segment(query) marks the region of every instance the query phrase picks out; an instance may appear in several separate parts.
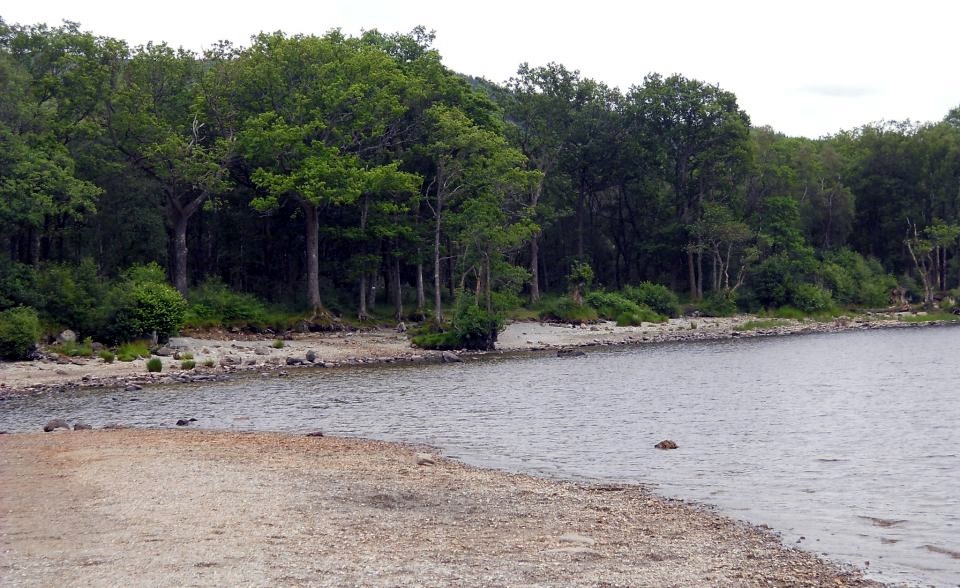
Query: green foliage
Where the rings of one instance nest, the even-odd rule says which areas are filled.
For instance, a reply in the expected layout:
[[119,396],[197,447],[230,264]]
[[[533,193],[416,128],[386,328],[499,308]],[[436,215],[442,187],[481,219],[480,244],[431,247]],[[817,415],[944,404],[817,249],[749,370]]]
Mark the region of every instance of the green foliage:
[[91,357],[93,353],[92,339],[88,337],[81,342],[69,342],[59,343],[50,347],[50,350],[56,353],[70,357]]
[[190,359],[186,359],[181,362],[180,367],[184,370],[191,370],[195,368],[196,364],[195,360]]
[[633,286],[628,286],[622,291],[625,297],[639,305],[644,305],[658,313],[670,318],[674,318],[680,315],[680,307],[677,295],[664,285],[646,281]]
[[457,297],[452,319],[448,329],[429,328],[413,336],[412,341],[415,345],[422,348],[447,350],[452,349],[493,350],[498,333],[504,328],[504,320],[501,314],[487,311],[476,304],[474,297],[461,291]]
[[99,352],[99,357],[106,363],[112,363],[116,360],[116,355],[111,351],[106,349]]
[[272,347],[276,349],[280,349],[284,348],[285,344],[283,340],[281,339],[277,339],[272,343]]
[[541,300],[539,315],[540,320],[551,322],[561,322],[573,324],[581,324],[595,322],[598,318],[598,312],[592,307],[585,304],[578,304],[569,297],[564,296]]
[[14,360],[27,358],[35,348],[41,333],[40,322],[36,311],[28,307],[17,307],[0,312],[0,358]]
[[801,320],[807,318],[807,313],[792,306],[786,305],[767,312],[764,314],[772,317],[784,319]]
[[825,288],[829,289],[837,302],[847,305],[865,306],[875,308],[885,306],[889,303],[891,293],[897,284],[896,279],[884,271],[880,263],[875,259],[868,259],[849,249],[826,253],[818,272]]
[[121,344],[117,349],[117,359],[123,362],[128,362],[133,361],[139,358],[145,358],[150,356],[149,346],[149,342],[145,341],[134,341]]
[[595,276],[593,269],[587,262],[576,261],[572,264],[571,269],[566,278],[575,300],[579,303],[583,293],[587,289],[593,281]]
[[790,295],[790,300],[795,307],[803,312],[810,314],[820,313],[828,310],[833,307],[833,303],[830,292],[814,285],[806,283],[796,284]]
[[659,323],[666,322],[668,318],[657,313],[651,309],[643,307],[639,307],[637,311],[622,313],[616,317],[616,322],[618,326],[641,326],[643,322],[654,323]]
[[143,266],[134,266],[124,273],[124,278],[112,288],[110,298],[110,317],[106,331],[107,338],[113,341],[120,341],[149,336],[154,332],[161,340],[174,333],[182,326],[188,305],[179,292],[165,282],[163,271],[156,263]]
[[736,295],[734,292],[727,290],[712,292],[712,293],[699,303],[697,307],[701,314],[711,317],[728,317],[737,314],[738,310]]
[[161,359],[156,357],[148,360],[146,365],[148,372],[161,372],[162,370],[163,364]]
[[621,315],[626,314],[635,314],[640,312],[641,306],[620,294],[613,292],[606,292],[599,290],[588,293],[584,298],[584,302],[596,310],[600,318],[614,320]]
[[188,352],[189,353],[183,353],[178,356],[182,360],[193,360],[194,358],[193,354]]
[[219,280],[210,279],[197,288],[191,290],[188,297],[189,302],[184,321],[184,326],[198,328],[208,327],[262,325],[267,323],[268,314],[265,305],[253,295],[233,292]]
[[216,364],[214,360],[210,359],[206,359],[202,364],[204,367],[211,368],[215,367]]

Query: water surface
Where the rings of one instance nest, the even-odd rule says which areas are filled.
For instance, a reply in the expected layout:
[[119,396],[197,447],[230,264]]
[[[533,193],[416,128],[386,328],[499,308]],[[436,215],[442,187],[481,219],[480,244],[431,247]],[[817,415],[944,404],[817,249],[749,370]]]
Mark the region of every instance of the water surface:
[[[660,345],[600,350],[579,358],[529,357],[438,365],[296,372],[290,377],[245,378],[223,383],[151,388],[131,393],[114,390],[9,398],[0,403],[0,430],[34,430],[52,416],[99,424],[114,421],[145,427],[171,426],[178,418],[195,417],[204,429],[311,431],[431,444],[471,464],[569,479],[645,483],[663,494],[714,504],[732,517],[769,525],[783,534],[783,541],[864,568],[877,580],[960,586],[960,327],[941,327]],[[675,451],[656,451],[652,445],[669,437],[681,446]]]

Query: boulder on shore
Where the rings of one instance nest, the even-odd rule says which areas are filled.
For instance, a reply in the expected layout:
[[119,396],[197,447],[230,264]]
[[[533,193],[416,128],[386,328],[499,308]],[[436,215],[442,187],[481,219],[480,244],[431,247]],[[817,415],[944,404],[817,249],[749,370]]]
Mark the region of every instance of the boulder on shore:
[[65,420],[61,419],[52,419],[45,424],[43,428],[44,432],[51,432],[56,429],[61,428],[69,430],[70,426]]
[[452,352],[447,351],[443,351],[440,356],[441,362],[444,363],[458,363],[463,361],[459,356]]
[[77,336],[75,332],[69,329],[66,329],[57,336],[57,342],[61,344],[68,343],[75,343],[77,339]]

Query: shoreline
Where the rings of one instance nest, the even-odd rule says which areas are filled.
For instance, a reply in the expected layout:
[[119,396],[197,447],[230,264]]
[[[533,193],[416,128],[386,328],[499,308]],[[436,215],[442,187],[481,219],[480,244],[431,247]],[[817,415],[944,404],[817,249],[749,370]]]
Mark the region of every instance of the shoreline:
[[[955,323],[940,321],[910,323],[884,317],[839,318],[829,323],[776,318],[778,326],[740,331],[736,328],[758,318],[751,315],[739,315],[728,318],[678,318],[659,324],[646,323],[639,327],[618,327],[611,322],[580,326],[535,322],[512,322],[499,335],[496,351],[453,353],[413,348],[404,334],[386,328],[332,333],[293,334],[280,349],[272,347],[275,338],[239,337],[224,331],[205,333],[205,338],[175,337],[168,346],[170,356],[162,357],[163,369],[160,373],[148,373],[145,359],[108,363],[98,358],[52,357],[34,361],[0,362],[0,396],[51,393],[84,388],[139,388],[150,385],[220,381],[241,375],[259,374],[266,376],[285,377],[300,369],[349,368],[370,365],[436,363],[451,359],[478,359],[491,356],[516,355],[613,346],[639,346],[654,344],[841,332],[861,330],[936,326]],[[182,370],[173,353],[191,352],[197,365],[193,370]],[[212,363],[214,367],[203,367],[204,362]]]
[[0,436],[0,471],[10,483],[0,486],[0,508],[6,515],[0,535],[0,583],[37,586],[60,582],[101,585],[138,583],[220,585],[246,582],[287,585],[552,585],[883,586],[863,577],[862,569],[828,562],[810,552],[786,546],[775,532],[721,515],[707,505],[659,497],[641,485],[604,485],[560,481],[469,466],[410,445],[360,439],[262,433],[130,429],[126,430],[12,434]]

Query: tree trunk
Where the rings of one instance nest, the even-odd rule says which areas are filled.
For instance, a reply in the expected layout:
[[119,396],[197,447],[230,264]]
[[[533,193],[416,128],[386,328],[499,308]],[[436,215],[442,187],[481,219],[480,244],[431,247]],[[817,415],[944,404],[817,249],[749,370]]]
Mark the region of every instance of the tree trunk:
[[416,267],[416,300],[418,320],[422,320],[424,316],[425,300],[424,273],[423,263],[420,260],[420,251],[418,247],[417,257],[418,259]]
[[696,255],[697,265],[697,279],[696,298],[697,300],[702,299],[703,295],[703,262],[702,264],[703,256],[702,249],[698,248]]
[[489,256],[485,256],[484,271],[485,269],[484,290],[487,313],[492,313],[492,297],[491,274],[491,265]]
[[360,321],[364,321],[368,319],[367,303],[367,271],[362,271],[360,276],[359,297],[359,301],[358,318]]
[[315,316],[322,312],[323,308],[320,296],[319,285],[319,235],[317,206],[309,203],[301,201],[301,206],[305,214],[306,232],[306,254],[307,276],[308,303]]
[[394,288],[393,289],[393,294],[395,313],[395,318],[399,323],[403,318],[403,310],[402,291],[400,269],[400,262],[399,257],[394,257],[392,271]]
[[173,234],[172,245],[173,249],[172,264],[172,275],[175,288],[185,297],[188,289],[187,270],[187,262],[188,254],[186,232],[187,234],[188,219],[185,215],[179,214],[171,219],[173,226]]
[[541,298],[539,286],[539,235],[536,234],[532,236],[530,244],[530,270],[531,274],[530,281],[530,300],[531,304],[535,304],[539,302]]
[[696,270],[694,253],[692,249],[687,249],[687,257],[688,275],[690,294],[692,300],[697,300]]
[[435,218],[434,239],[434,318],[438,326],[442,324],[443,318],[441,295],[441,269],[440,248],[441,230],[442,226],[441,221],[441,211],[442,199],[438,188],[438,193],[436,199]]

